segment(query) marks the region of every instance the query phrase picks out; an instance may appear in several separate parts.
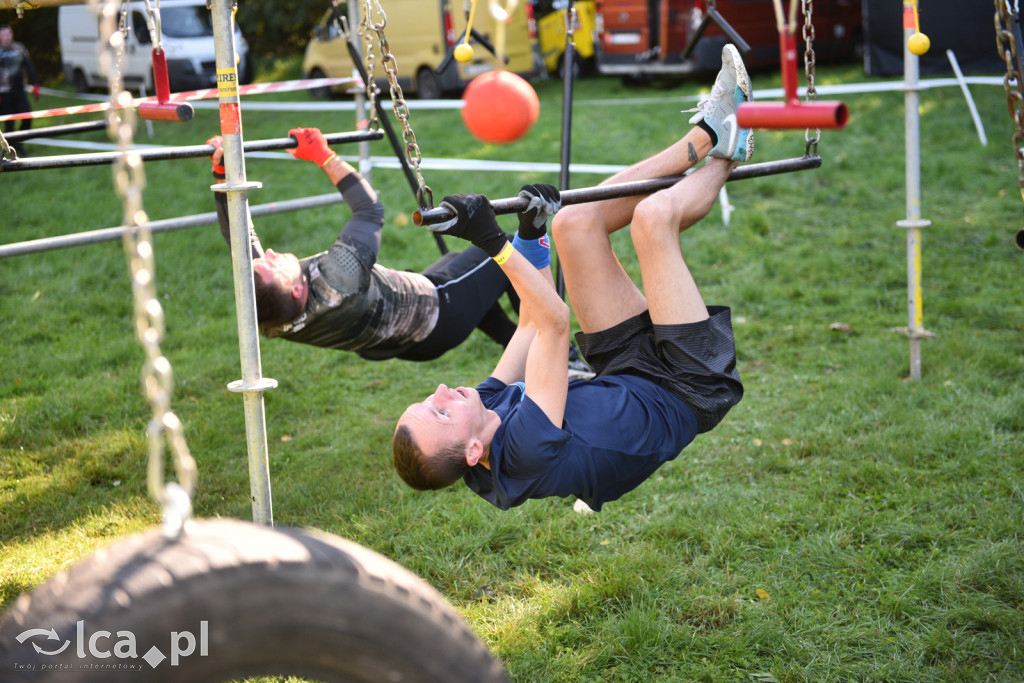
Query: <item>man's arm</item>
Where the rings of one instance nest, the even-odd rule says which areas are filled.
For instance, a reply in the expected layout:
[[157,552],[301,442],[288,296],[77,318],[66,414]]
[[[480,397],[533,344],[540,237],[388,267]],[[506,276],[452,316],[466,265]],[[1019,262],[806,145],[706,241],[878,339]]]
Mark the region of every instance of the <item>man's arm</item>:
[[[214,192],[217,215],[221,234],[227,244],[231,246],[230,231],[230,225],[226,194],[222,192]],[[218,135],[208,139],[206,143],[214,147],[214,151],[210,157],[212,164],[212,171],[214,178],[219,182],[225,181],[226,173],[223,164],[223,148],[222,137]],[[264,252],[250,216],[247,211],[247,219],[250,238],[251,254],[252,259],[263,257]]]
[[549,266],[538,270],[525,256],[513,248],[497,224],[492,207],[486,198],[479,195],[456,195],[446,197],[442,205],[454,210],[457,216],[456,224],[442,228],[442,232],[467,239],[493,257],[509,279],[521,300],[519,325],[513,338],[500,359],[493,376],[502,381],[516,381],[521,375],[525,380],[528,394],[557,428],[562,425],[568,386],[567,368],[569,341],[569,308],[555,290]]
[[[559,191],[554,186],[546,184],[523,185],[518,196],[530,201],[526,210],[518,214],[519,224],[513,243],[514,248],[525,256],[553,288],[554,283],[550,268],[550,246],[546,235],[548,218],[559,210],[561,204]],[[519,313],[520,326],[492,375],[507,384],[525,380],[527,354],[536,332],[536,327],[532,320],[532,315],[528,307],[521,307]]]
[[299,144],[288,152],[297,158],[316,163],[324,172],[331,183],[335,185],[352,211],[352,215],[341,231],[336,244],[341,243],[356,246],[356,251],[365,267],[372,268],[380,249],[383,220],[383,209],[373,188],[356,171],[353,167],[335,154],[329,147],[320,130],[316,128],[294,128],[289,133]]
[[40,96],[38,78],[36,69],[32,61],[26,48],[22,45],[23,67],[27,77],[27,83],[33,86],[32,92],[35,99],[38,100]]
[[[505,381],[498,373],[518,372],[525,346],[525,370],[523,374],[527,394],[542,410],[556,427],[562,426],[568,387],[567,371],[569,342],[569,308],[556,292],[549,267],[538,270],[519,252],[513,251],[511,257],[500,265],[521,299],[520,324],[494,372],[496,378]],[[515,355],[507,359],[508,350],[516,345]]]

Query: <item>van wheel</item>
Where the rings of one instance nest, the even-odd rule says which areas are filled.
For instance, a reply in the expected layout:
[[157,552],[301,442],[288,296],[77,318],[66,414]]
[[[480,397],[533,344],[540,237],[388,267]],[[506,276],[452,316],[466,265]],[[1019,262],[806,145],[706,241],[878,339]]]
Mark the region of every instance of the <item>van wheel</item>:
[[[583,66],[582,59],[578,54],[574,54],[573,61],[573,69],[572,74],[574,81],[583,75]],[[558,61],[557,70],[558,77],[564,80],[565,74],[565,53],[563,52]]]
[[[322,100],[331,99],[332,93],[330,86],[323,86],[311,89],[311,93],[314,98]],[[309,79],[317,79],[326,78],[326,74],[319,68],[314,68],[309,75]]]
[[90,91],[90,89],[84,73],[81,69],[75,69],[73,73],[73,83],[77,93],[86,93]]
[[[11,683],[105,683],[112,680],[108,664],[120,664],[139,669],[147,682],[162,683],[227,681],[254,675],[296,675],[322,681],[436,683],[473,680],[482,683],[508,683],[500,664],[435,589],[397,564],[354,542],[319,532],[268,528],[234,520],[195,520],[178,541],[166,541],[159,529],[126,538],[74,565],[71,569],[19,599],[0,620],[0,673]],[[34,629],[53,634],[44,640]]]
[[252,83],[254,75],[253,59],[248,55],[242,65],[241,73],[239,75],[239,80],[241,85],[248,85]]
[[442,98],[444,93],[440,78],[435,71],[426,67],[421,67],[417,73],[417,95],[419,99],[438,99]]

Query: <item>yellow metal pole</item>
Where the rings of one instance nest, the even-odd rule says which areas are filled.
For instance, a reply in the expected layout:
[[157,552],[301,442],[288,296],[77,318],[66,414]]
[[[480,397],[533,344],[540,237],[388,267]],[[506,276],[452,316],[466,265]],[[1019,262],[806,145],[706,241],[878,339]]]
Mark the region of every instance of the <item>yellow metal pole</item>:
[[919,71],[918,56],[909,50],[908,41],[917,31],[917,21],[915,0],[904,0],[904,18],[905,112],[906,202],[907,218],[896,223],[907,230],[907,262],[908,326],[894,330],[908,336],[910,344],[910,357],[909,378],[914,381],[921,379],[921,339],[935,336],[923,328],[923,297],[921,283],[922,261],[921,228],[929,226],[931,222],[921,218],[920,162]]

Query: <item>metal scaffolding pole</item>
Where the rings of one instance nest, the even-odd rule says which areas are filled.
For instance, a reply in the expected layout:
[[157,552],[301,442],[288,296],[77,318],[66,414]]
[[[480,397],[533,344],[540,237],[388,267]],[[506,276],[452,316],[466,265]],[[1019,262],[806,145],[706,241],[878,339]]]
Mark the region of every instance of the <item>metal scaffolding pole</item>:
[[908,337],[910,345],[909,378],[914,381],[921,379],[921,339],[936,336],[923,328],[923,299],[921,285],[921,228],[929,226],[932,222],[921,217],[920,148],[919,83],[919,59],[907,47],[909,39],[916,31],[912,0],[904,0],[904,56],[905,92],[906,219],[897,222],[898,226],[906,229],[907,263],[908,326],[894,330]]
[[[115,151],[66,155],[59,155],[23,158],[12,160],[0,159],[0,172],[11,172],[114,164],[122,153]],[[212,154],[214,149],[210,144],[140,149],[134,151],[143,162],[203,157]],[[243,146],[243,153],[261,152],[296,148],[298,143],[294,137],[288,137],[246,142]],[[352,132],[330,133],[323,135],[329,145],[354,142],[360,142],[383,139],[384,133],[380,131],[354,131]]]
[[[367,104],[365,90],[357,90],[354,95],[356,130],[368,130]],[[372,164],[369,145],[367,141],[359,142],[359,173],[372,187]],[[359,26],[359,3],[351,1],[348,5],[348,25],[354,27]],[[358,78],[360,74],[359,70],[353,65],[353,78]],[[373,84],[366,84],[369,88]]]
[[276,380],[262,377],[248,222],[249,216],[247,190],[261,188],[261,183],[246,183],[240,105],[236,64],[235,36],[231,0],[212,0],[212,18],[215,46],[221,133],[223,142],[226,182],[212,186],[212,190],[226,193],[228,208],[242,379],[229,383],[229,390],[243,394],[253,520],[258,524],[273,526],[268,453],[263,392],[277,386]]
[[[0,259],[10,257],[122,239],[126,231],[132,230],[132,226],[113,227],[49,237],[0,245]],[[335,192],[296,199],[284,200],[250,207],[250,215],[256,217],[333,205],[344,201],[339,192]],[[216,212],[208,212],[200,214],[153,221],[148,223],[150,232],[154,234],[217,224],[219,219]]]
[[[647,195],[668,188],[685,179],[688,173],[670,176],[584,188],[571,189],[561,192],[561,205],[565,206],[631,196]],[[821,166],[822,160],[818,155],[807,155],[802,157],[738,166],[731,171],[727,180],[732,181],[756,178],[817,168]],[[455,217],[451,211],[444,206],[414,211],[413,220],[416,225],[430,225],[444,222]],[[496,215],[515,213],[526,210],[528,203],[526,199],[517,196],[508,198],[489,200]]]

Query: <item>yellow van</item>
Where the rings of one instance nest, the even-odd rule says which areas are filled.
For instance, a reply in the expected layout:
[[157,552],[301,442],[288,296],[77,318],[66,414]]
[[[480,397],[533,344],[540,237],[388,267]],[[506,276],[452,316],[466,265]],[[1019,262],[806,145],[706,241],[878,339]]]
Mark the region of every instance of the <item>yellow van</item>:
[[[548,72],[563,76],[566,27],[567,0],[533,0],[533,12],[537,27],[537,37],[540,53]],[[575,56],[574,65],[574,76],[593,70],[595,58],[596,4],[594,0],[578,0],[573,4],[576,11],[576,24],[573,29],[573,36]]]
[[[422,99],[437,99],[446,93],[460,91],[474,77],[495,67],[495,59],[491,52],[471,36],[473,59],[464,64],[447,57],[462,35],[466,26],[469,3],[458,0],[378,0],[386,16],[385,37],[397,63],[397,75],[404,92],[415,92]],[[303,58],[302,71],[306,78],[344,78],[352,76],[353,68],[346,42],[337,27],[332,7],[314,29]],[[520,0],[506,28],[506,69],[525,77],[535,76],[535,37],[531,35],[527,2]],[[496,22],[488,8],[488,0],[479,0],[472,27],[493,46],[497,40]],[[375,78],[386,94],[386,76],[381,66],[380,45],[374,40]],[[341,0],[338,7],[343,16],[348,16],[348,2]],[[314,91],[314,95],[323,97],[331,94],[326,90]],[[342,93],[348,86],[340,86],[331,90]],[[362,49],[362,39],[356,34],[357,45]],[[357,9],[361,9],[362,3],[357,1]]]

